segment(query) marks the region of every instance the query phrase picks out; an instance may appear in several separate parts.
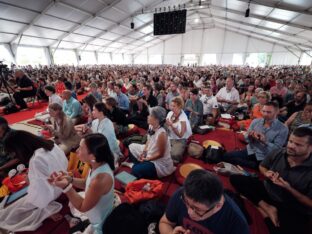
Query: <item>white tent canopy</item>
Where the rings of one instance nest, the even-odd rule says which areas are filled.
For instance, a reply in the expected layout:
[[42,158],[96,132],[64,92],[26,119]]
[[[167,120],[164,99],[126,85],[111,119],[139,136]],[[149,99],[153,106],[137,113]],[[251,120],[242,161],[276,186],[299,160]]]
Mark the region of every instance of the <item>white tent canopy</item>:
[[[0,0],[0,60],[4,59],[21,64],[30,63],[41,63],[45,64],[58,63],[80,64],[113,63],[123,64],[142,63],[156,64],[160,63],[183,64],[248,64],[252,65],[267,64],[310,64],[312,53],[312,0],[300,0],[296,1],[288,0],[251,0],[250,5],[250,14],[248,18],[244,16],[250,0],[213,0],[209,1],[199,0],[188,1],[182,0],[85,0]],[[188,8],[186,33],[177,35],[153,36],[153,13],[158,10],[167,11],[174,8]],[[130,26],[130,22],[134,22],[134,30]],[[33,55],[33,59],[28,59],[29,55]]]

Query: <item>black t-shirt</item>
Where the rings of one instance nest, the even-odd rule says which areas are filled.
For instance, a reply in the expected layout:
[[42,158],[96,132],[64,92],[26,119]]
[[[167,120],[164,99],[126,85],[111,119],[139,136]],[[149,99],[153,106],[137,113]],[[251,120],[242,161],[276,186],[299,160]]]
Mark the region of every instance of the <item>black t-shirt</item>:
[[286,107],[287,107],[287,117],[289,117],[294,113],[300,111],[302,111],[304,108],[306,104],[305,102],[300,103],[302,104],[297,105],[296,106],[295,101],[292,101],[288,103]]
[[191,234],[249,234],[249,228],[246,220],[243,214],[239,208],[230,197],[224,194],[225,200],[224,205],[218,212],[207,219],[202,221],[195,221],[191,220],[188,214],[186,205],[184,203],[181,197],[183,190],[182,188],[174,193],[169,202],[166,209],[166,216],[169,221],[174,223],[178,226],[182,226],[186,229],[191,230]]
[[112,112],[110,112],[108,116],[110,120],[118,125],[122,125],[124,126],[128,125],[127,119],[125,114],[122,110],[117,107],[115,107]]
[[22,77],[17,79],[17,85],[22,88],[30,87],[30,86],[34,88],[33,82],[26,76],[25,75]]
[[[291,168],[287,160],[288,156],[285,148],[281,150],[276,150],[267,155],[265,159],[261,162],[261,166],[262,166],[271,171],[278,172],[281,177],[285,180],[295,189],[306,196],[312,199],[312,154],[300,165],[292,167]],[[291,193],[287,191],[282,187],[275,184],[268,179],[264,181],[264,185],[268,193],[272,200],[282,203],[287,204],[288,207],[296,210],[300,212],[300,213],[312,215],[312,209],[304,205],[297,200]]]
[[147,100],[147,102],[150,107],[154,107],[158,105],[158,101],[156,97],[152,95],[151,94]]

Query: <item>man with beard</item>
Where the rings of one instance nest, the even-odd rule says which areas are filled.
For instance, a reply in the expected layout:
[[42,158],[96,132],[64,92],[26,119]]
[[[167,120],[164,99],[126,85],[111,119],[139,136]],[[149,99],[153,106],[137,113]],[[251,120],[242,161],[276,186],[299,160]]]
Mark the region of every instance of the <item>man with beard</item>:
[[256,178],[238,175],[231,176],[230,180],[235,189],[254,203],[266,219],[269,228],[271,233],[304,233],[308,229],[307,224],[312,216],[312,130],[305,127],[299,127],[290,135],[286,149],[278,150],[269,154],[259,166],[260,172],[266,177],[265,181],[261,181]]
[[160,221],[159,230],[161,234],[191,234],[195,233],[210,234],[245,234],[249,233],[248,225],[243,214],[239,208],[229,196],[224,193],[222,184],[217,176],[205,170],[198,169],[191,172],[187,177],[182,188],[178,189],[170,199],[164,215],[163,216]]

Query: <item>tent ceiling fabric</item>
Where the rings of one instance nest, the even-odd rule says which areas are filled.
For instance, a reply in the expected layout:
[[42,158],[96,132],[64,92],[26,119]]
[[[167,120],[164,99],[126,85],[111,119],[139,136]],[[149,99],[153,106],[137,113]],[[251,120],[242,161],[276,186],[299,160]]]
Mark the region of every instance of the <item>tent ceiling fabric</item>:
[[[174,35],[158,36],[153,36],[153,12],[155,8],[165,7],[192,2],[197,5],[199,0],[188,1],[183,0],[80,0],[0,0],[0,43],[7,43],[23,45],[70,49],[110,52],[118,53],[122,52],[132,54],[140,51],[175,36]],[[188,11],[186,31],[216,27],[221,28],[244,35],[303,50],[312,50],[312,0],[252,0],[250,6],[250,17],[246,18],[244,16],[249,0],[205,0],[209,2],[209,7],[198,8],[194,11]],[[130,28],[131,21],[135,23],[135,29]],[[146,14],[139,14],[143,10]]]

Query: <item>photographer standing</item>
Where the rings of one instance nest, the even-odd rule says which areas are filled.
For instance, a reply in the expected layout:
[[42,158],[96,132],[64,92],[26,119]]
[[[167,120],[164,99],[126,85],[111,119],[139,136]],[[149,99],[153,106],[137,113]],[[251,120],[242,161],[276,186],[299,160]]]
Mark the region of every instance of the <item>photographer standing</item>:
[[15,73],[15,78],[17,87],[15,88],[15,92],[13,95],[14,98],[16,103],[20,108],[20,110],[28,108],[27,107],[27,105],[25,101],[24,102],[24,98],[31,97],[35,96],[37,91],[37,90],[34,86],[33,82],[28,78],[22,70],[16,70]]

